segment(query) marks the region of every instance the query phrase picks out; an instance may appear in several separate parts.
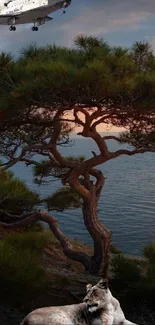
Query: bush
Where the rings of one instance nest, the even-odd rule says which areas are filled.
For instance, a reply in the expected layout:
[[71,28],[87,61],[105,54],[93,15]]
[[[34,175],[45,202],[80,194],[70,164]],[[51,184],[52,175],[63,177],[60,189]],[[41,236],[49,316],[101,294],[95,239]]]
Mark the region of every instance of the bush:
[[118,247],[112,244],[111,243],[110,249],[112,254],[121,254],[122,252]]
[[5,302],[14,306],[19,306],[19,308],[27,305],[31,300],[35,300],[43,291],[46,287],[48,278],[47,277],[46,272],[42,266],[42,250],[50,243],[55,239],[50,230],[41,227],[41,231],[39,231],[40,225],[36,227],[33,225],[31,226],[24,232],[12,232],[8,234],[5,234],[4,239],[0,240],[0,292],[1,290],[0,299],[0,303]]
[[49,237],[50,233],[46,231],[42,233],[37,232],[33,232],[17,233],[13,232],[8,235],[2,240],[0,242],[0,280],[1,296],[2,302],[4,301],[12,305],[22,305],[30,300],[30,296],[33,300],[44,288],[47,280],[45,271],[41,265],[41,255],[42,249],[46,246],[49,241]]
[[128,284],[131,283],[135,283],[141,280],[141,264],[144,264],[138,260],[125,257],[123,254],[119,254],[112,259],[112,271],[115,279],[116,279],[120,280],[122,284],[124,283]]
[[[27,186],[24,183],[24,182],[14,177],[13,173],[9,171],[2,171],[0,168],[0,181],[1,179],[0,186],[0,209],[6,211],[7,211],[7,213],[18,215],[23,213],[24,212],[28,212],[30,211],[38,204],[39,200],[39,196],[36,192],[29,190]],[[4,213],[0,213],[0,217],[1,221],[5,221],[10,218],[6,216],[8,215]]]
[[45,228],[42,223],[38,222],[36,222],[31,224],[30,224],[26,226],[25,225],[24,231],[29,232],[42,232],[46,229]]
[[143,254],[149,261],[152,265],[152,263],[155,264],[155,243],[151,243],[149,244],[148,245],[144,247]]
[[10,243],[4,240],[0,240],[0,274],[3,279],[17,285],[23,286],[27,286],[28,288],[32,288],[34,287],[42,284],[44,279],[44,271],[40,264],[39,255],[38,253],[27,248],[23,250],[21,249],[17,249],[17,247],[13,247]]
[[147,285],[150,289],[155,295],[155,243],[150,243],[144,248],[143,253],[145,257],[148,261],[148,266],[146,276],[146,281]]
[[52,233],[46,230],[42,232],[30,232],[18,233],[14,232],[9,234],[5,239],[5,242],[10,245],[15,249],[18,251],[19,250],[23,250],[27,249],[31,251],[38,251],[40,254],[44,247],[48,245],[52,239]]
[[130,299],[133,301],[133,299],[141,299],[141,297],[145,297],[149,302],[154,301],[155,297],[155,244],[151,243],[144,248],[143,253],[145,259],[133,258],[126,257],[122,254],[116,255],[113,257],[111,266],[113,274],[112,285],[117,294],[119,293],[123,297],[123,301]]

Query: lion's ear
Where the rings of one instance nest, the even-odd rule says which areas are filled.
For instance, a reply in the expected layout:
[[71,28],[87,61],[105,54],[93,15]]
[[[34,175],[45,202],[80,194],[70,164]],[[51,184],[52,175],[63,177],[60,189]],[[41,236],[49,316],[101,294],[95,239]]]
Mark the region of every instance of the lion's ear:
[[87,284],[86,287],[88,293],[92,287],[92,284]]
[[108,287],[108,280],[106,279],[101,279],[98,283],[97,285],[101,288],[103,289],[107,289]]

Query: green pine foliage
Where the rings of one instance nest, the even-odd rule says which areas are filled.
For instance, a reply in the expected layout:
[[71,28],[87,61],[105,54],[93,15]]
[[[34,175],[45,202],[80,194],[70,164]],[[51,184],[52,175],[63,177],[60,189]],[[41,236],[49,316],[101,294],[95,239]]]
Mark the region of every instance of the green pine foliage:
[[[58,178],[62,180],[63,180],[64,177],[69,169],[60,167],[55,167],[54,162],[52,159],[50,160],[44,160],[40,161],[37,165],[33,167],[34,178],[34,182],[39,185],[41,185],[43,181],[44,183],[46,178],[47,179],[49,180],[46,182],[52,182],[54,178]],[[72,156],[65,156],[65,158],[69,161],[77,163],[83,162],[85,159],[85,157],[83,156],[74,157]],[[65,192],[66,194],[66,191]]]
[[19,215],[23,213],[30,212],[37,204],[39,200],[39,198],[38,194],[33,191],[29,190],[27,186],[24,183],[24,182],[14,177],[13,173],[9,171],[4,171],[0,170],[0,215],[1,221],[5,218],[9,217],[10,214],[15,215]]
[[82,201],[79,194],[73,189],[69,186],[64,186],[58,190],[52,195],[46,199],[48,210],[65,211],[63,210],[69,209],[78,208],[82,206]]

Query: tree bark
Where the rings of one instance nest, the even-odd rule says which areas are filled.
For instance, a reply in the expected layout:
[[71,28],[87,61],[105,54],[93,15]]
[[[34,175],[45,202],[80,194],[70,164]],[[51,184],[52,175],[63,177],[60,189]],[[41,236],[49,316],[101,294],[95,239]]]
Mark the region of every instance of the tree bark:
[[91,264],[89,270],[90,274],[97,274],[102,273],[103,276],[107,277],[108,268],[109,262],[110,246],[111,238],[111,234],[100,222],[98,218],[97,213],[98,198],[96,194],[93,194],[90,200],[84,201],[83,208],[83,213],[84,223],[87,229],[93,240],[94,244],[94,254],[91,259]]
[[75,251],[73,248],[71,243],[67,237],[63,234],[58,225],[58,223],[57,219],[46,214],[42,214],[41,218],[40,219],[48,224],[55,237],[56,237],[60,244],[66,257],[70,258],[70,259],[81,263],[85,268],[87,271],[90,267],[91,261],[91,258],[86,254],[82,252]]
[[[109,262],[110,246],[111,238],[111,234],[108,229],[101,224],[98,218],[97,211],[98,202],[100,197],[100,194],[104,184],[105,180],[103,173],[100,171],[95,169],[91,169],[84,172],[84,180],[83,184],[80,184],[79,179],[80,171],[82,176],[83,171],[73,170],[67,180],[72,187],[80,194],[83,199],[83,218],[85,226],[93,240],[94,244],[94,254],[91,258],[91,262],[90,266],[88,270],[90,274],[97,274],[102,273],[102,276],[108,277],[107,276]],[[91,183],[90,179],[90,175],[96,178],[96,183]]]

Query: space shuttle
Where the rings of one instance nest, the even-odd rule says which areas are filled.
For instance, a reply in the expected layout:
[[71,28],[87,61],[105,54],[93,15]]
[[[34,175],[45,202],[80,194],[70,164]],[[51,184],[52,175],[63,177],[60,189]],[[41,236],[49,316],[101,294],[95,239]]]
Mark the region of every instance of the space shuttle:
[[66,8],[70,5],[72,0],[4,0],[5,2],[4,3],[0,5],[0,25],[8,25],[10,31],[15,31],[16,29],[16,25],[32,23],[32,31],[38,31],[38,27],[53,19],[53,18],[48,15],[60,9],[61,9],[61,13],[64,14],[66,13]]

